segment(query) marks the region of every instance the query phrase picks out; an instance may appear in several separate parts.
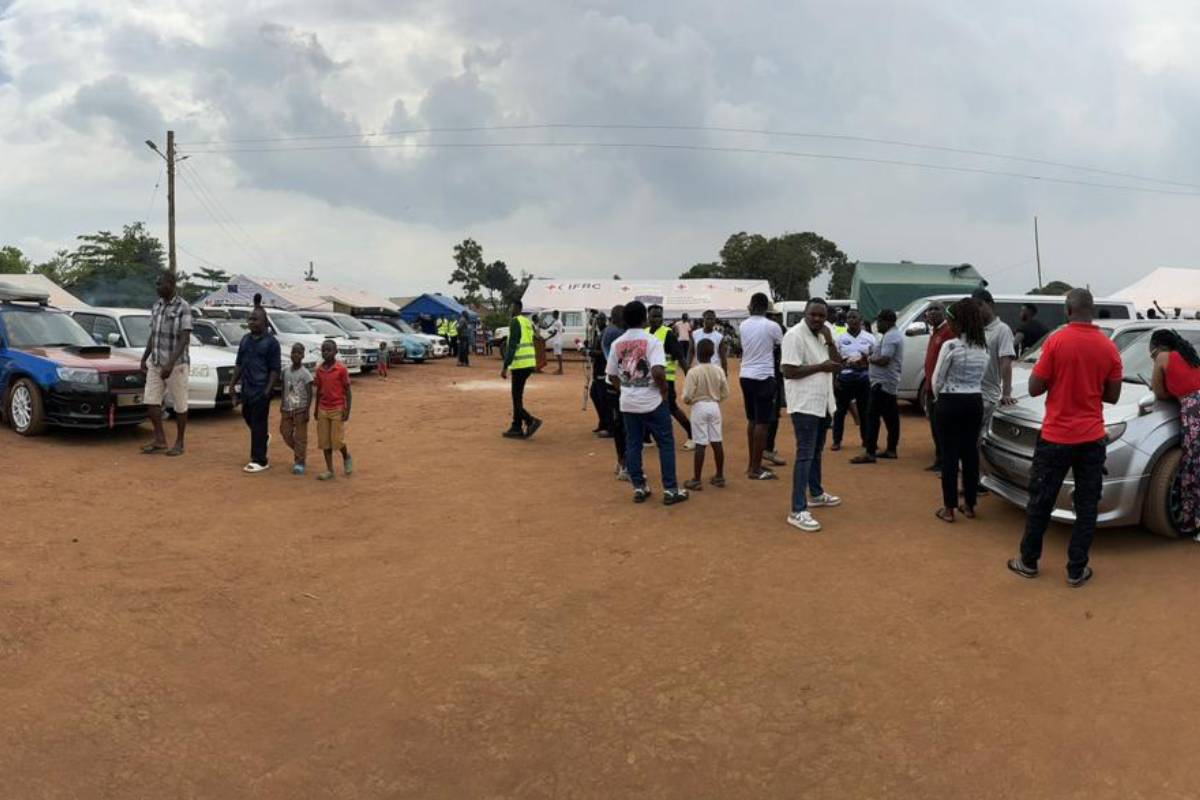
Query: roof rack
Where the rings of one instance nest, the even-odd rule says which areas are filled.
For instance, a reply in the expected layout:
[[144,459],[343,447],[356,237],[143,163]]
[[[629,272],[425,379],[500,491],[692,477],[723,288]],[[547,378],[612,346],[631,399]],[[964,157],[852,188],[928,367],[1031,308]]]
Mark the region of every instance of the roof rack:
[[8,283],[0,282],[0,302],[25,302],[36,303],[41,306],[49,305],[49,296],[47,292],[19,287]]

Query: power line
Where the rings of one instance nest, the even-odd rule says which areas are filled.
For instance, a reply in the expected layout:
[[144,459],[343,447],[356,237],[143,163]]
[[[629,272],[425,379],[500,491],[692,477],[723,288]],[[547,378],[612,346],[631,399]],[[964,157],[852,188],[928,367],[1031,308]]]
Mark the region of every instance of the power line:
[[180,244],[177,244],[179,249],[208,266],[219,270],[228,274],[231,270],[198,254],[192,251]]
[[413,142],[382,144],[319,145],[277,148],[230,148],[190,151],[190,154],[273,153],[384,149],[502,149],[557,148],[638,149],[703,152],[752,154],[805,159],[839,161],[898,166],[947,172],[987,175],[1093,188],[1179,196],[1200,197],[1200,191],[1185,191],[1121,184],[1106,183],[1010,171],[902,160],[797,151],[706,145],[583,141],[575,142],[541,142],[463,143],[421,143]]
[[160,165],[160,171],[156,180],[147,208],[145,216],[147,222],[149,221],[149,217],[153,207],[165,168],[165,165]]
[[245,245],[237,240],[232,234],[227,225],[223,222],[209,205],[203,196],[185,172],[181,170],[179,176],[192,192],[197,201],[230,242],[243,251],[252,265],[257,258],[246,249]]
[[478,126],[418,128],[350,134],[313,135],[215,140],[184,143],[188,146],[199,146],[229,144],[257,144],[323,140],[360,139],[442,133],[469,133],[541,130],[604,130],[726,133],[875,144],[981,157],[986,157],[1061,168],[1140,181],[1200,189],[1200,184],[1152,177],[1090,166],[984,150],[914,142],[905,140],[854,135],[697,125],[548,123]]
[[257,251],[260,258],[264,261],[270,260],[266,252],[252,236],[237,221],[229,212],[211,190],[204,179],[191,163],[185,166],[211,205],[219,212],[223,214],[226,221],[232,224],[242,235],[247,242]]

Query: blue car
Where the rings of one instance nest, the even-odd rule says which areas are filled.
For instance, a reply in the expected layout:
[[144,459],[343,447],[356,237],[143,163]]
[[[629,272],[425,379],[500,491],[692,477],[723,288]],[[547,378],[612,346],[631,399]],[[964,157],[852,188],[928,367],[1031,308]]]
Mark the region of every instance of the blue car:
[[0,401],[0,416],[19,434],[29,436],[42,434],[48,426],[101,429],[140,424],[148,417],[143,397],[145,378],[136,360],[112,355],[109,347],[98,345],[68,313],[49,307],[47,294],[17,289],[0,282]]

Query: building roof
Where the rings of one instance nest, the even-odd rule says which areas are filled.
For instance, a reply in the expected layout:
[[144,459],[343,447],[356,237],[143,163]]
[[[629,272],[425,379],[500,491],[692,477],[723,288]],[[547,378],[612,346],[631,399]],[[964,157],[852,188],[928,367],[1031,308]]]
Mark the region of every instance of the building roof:
[[399,309],[400,314],[406,321],[411,321],[423,315],[435,317],[440,316],[458,316],[465,310],[470,317],[478,317],[475,312],[467,309],[453,298],[437,293],[427,293],[416,297]]
[[857,262],[851,288],[851,299],[866,318],[871,319],[884,308],[898,310],[911,301],[921,297],[960,292],[967,293],[986,284],[981,274],[970,265],[873,262]]
[[264,306],[295,310],[330,311],[348,311],[360,309],[375,309],[387,311],[397,311],[397,306],[385,297],[364,291],[321,282],[299,281],[288,281],[239,274],[231,278],[224,287],[208,294],[200,300],[200,305],[251,305],[255,293],[262,294]]
[[0,281],[23,290],[30,290],[44,293],[48,295],[50,305],[65,309],[82,309],[90,306],[64,289],[44,275],[36,273],[28,274],[6,274],[0,275]]

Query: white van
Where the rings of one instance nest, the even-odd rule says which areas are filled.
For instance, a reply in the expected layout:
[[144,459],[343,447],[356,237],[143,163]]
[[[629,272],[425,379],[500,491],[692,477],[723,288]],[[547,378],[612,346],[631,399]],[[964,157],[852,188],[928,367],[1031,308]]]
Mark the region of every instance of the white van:
[[[774,303],[774,310],[783,316],[785,329],[789,329],[803,320],[805,311],[809,300],[799,300],[797,301],[779,301]],[[847,299],[825,300],[831,318],[839,310],[848,311],[854,307],[853,301]]]
[[[900,399],[918,402],[922,392],[924,381],[924,363],[930,332],[924,316],[930,304],[936,300],[947,307],[968,295],[954,294],[919,298],[897,312],[897,327],[904,335],[903,363],[898,395]],[[1038,308],[1037,319],[1050,331],[1066,323],[1065,297],[1041,295],[993,295],[997,315],[1015,331],[1018,325],[1021,305],[1032,304]],[[1095,302],[1098,321],[1108,319],[1116,321],[1136,319],[1135,305],[1130,301],[1108,298],[1097,298]]]

